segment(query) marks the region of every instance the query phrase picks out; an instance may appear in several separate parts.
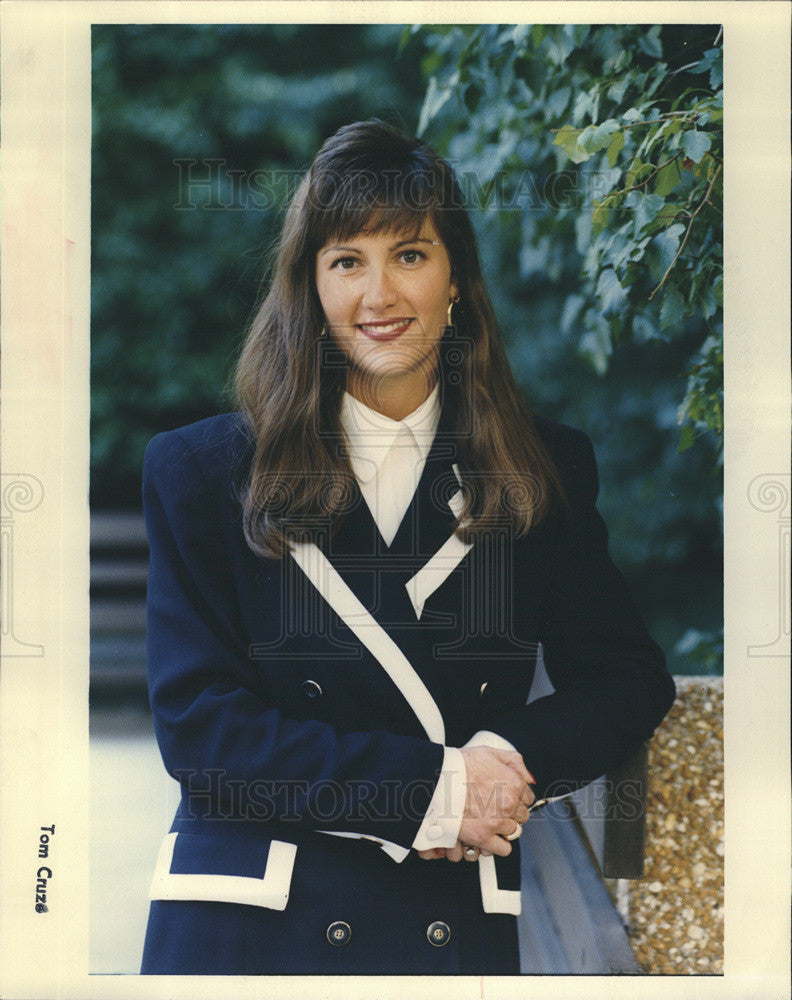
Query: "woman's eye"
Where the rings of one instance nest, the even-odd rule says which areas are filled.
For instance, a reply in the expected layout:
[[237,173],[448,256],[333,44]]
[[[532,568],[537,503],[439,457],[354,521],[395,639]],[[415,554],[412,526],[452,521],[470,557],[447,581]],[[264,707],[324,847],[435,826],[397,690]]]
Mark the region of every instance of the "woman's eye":
[[405,263],[411,264],[415,263],[424,258],[425,255],[420,251],[416,249],[411,249],[407,250],[403,250],[401,256]]
[[356,263],[356,259],[353,257],[343,257],[335,260],[332,265],[333,268],[337,268],[341,270],[352,270]]

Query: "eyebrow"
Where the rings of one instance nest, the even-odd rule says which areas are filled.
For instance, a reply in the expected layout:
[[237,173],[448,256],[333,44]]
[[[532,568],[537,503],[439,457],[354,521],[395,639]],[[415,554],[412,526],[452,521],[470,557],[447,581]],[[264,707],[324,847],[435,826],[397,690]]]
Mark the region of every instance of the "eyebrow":
[[[419,237],[414,239],[407,239],[398,242],[389,247],[389,250],[394,250],[400,247],[417,243],[424,243],[439,246],[439,241],[435,241],[428,238]],[[319,257],[327,253],[342,251],[351,252],[359,252],[358,248],[340,245],[335,245],[320,251]]]

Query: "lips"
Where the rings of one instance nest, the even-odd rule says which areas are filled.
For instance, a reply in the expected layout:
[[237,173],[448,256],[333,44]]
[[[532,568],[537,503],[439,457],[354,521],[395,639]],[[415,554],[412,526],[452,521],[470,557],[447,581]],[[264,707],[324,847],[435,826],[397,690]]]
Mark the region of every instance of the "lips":
[[381,321],[357,324],[357,328],[367,337],[378,342],[384,342],[396,339],[404,333],[413,321],[410,317],[400,317],[392,320]]

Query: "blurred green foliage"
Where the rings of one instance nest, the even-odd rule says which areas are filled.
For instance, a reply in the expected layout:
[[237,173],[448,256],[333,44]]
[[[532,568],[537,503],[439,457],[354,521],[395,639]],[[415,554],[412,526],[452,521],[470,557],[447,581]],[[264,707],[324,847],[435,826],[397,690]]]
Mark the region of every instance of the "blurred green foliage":
[[717,109],[719,51],[713,26],[643,26],[153,25],[93,26],[92,322],[92,505],[138,506],[142,451],[152,434],[231,407],[227,386],[234,360],[258,297],[285,203],[322,140],[347,122],[376,115],[415,135],[419,131],[454,164],[468,196],[490,290],[518,380],[536,411],[585,429],[595,442],[603,487],[599,506],[611,530],[611,545],[676,672],[719,672],[720,658],[712,655],[721,623],[721,490],[719,426],[722,352],[718,166],[722,145]]
[[[519,230],[519,276],[545,275],[567,291],[561,314],[563,332],[574,331],[579,351],[601,375],[607,371],[615,344],[678,340],[688,335],[696,348],[687,365],[690,375],[678,406],[681,451],[707,432],[718,465],[722,460],[722,314],[723,290],[722,179],[723,147],[722,32],[715,26],[472,25],[424,28],[421,32],[434,53],[425,62],[430,79],[420,119],[420,131],[439,141],[461,170],[475,175],[479,191],[495,205],[524,208],[499,220]],[[403,34],[405,47],[416,32]]]
[[141,457],[147,440],[159,430],[190,422],[232,405],[226,390],[237,350],[257,300],[266,262],[289,196],[323,140],[346,122],[375,115],[410,130],[423,93],[419,51],[395,60],[400,29],[392,26],[296,25],[94,25],[93,32],[92,275],[92,503],[99,505],[138,505]]

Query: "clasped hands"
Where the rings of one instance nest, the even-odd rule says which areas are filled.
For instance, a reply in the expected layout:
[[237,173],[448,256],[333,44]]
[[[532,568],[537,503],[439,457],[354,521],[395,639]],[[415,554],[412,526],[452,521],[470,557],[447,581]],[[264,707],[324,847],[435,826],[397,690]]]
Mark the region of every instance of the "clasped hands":
[[457,843],[453,848],[436,848],[418,851],[419,856],[425,860],[444,858],[455,862],[463,859],[475,862],[479,856],[510,855],[512,848],[510,840],[516,839],[535,799],[531,785],[536,781],[525,766],[521,755],[516,751],[502,750],[480,745],[461,748],[466,768],[466,800]]

